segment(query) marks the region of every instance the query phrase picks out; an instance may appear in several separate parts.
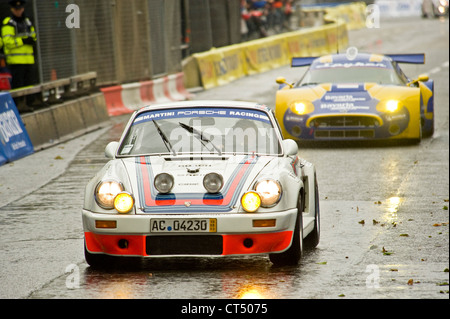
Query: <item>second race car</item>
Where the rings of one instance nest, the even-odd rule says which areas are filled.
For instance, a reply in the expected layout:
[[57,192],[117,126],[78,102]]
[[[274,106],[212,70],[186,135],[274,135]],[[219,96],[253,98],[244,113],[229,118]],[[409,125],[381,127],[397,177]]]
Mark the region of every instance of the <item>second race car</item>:
[[434,129],[434,82],[425,74],[413,80],[407,77],[399,67],[399,63],[423,64],[425,59],[424,54],[409,54],[387,55],[360,53],[351,55],[347,53],[329,55],[317,58],[293,58],[292,67],[310,66],[304,76],[296,84],[289,84],[282,76],[276,80],[280,87],[276,94],[276,116],[281,127],[284,137],[299,140],[364,140],[387,139],[402,139],[418,142],[424,137],[432,136]]

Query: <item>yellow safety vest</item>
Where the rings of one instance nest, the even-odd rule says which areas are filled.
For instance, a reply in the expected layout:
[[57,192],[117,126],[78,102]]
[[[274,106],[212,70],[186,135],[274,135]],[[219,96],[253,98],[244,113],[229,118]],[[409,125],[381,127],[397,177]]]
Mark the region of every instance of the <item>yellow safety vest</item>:
[[35,41],[37,37],[36,34],[35,29],[28,18],[25,18],[25,22],[28,26],[29,32],[22,34],[17,34],[17,23],[10,17],[6,17],[3,21],[1,32],[1,36],[3,41],[5,55],[7,64],[34,64],[35,62],[33,45],[23,43],[23,39],[30,37]]

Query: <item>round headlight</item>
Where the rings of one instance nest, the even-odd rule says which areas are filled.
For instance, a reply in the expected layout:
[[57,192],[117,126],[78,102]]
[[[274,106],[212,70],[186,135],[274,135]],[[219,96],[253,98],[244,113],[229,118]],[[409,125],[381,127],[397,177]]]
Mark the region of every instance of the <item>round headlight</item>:
[[154,181],[154,185],[156,189],[157,189],[159,193],[165,194],[169,193],[172,189],[174,185],[174,179],[172,175],[165,173],[161,173],[156,176]]
[[114,199],[118,194],[124,190],[123,186],[121,183],[114,181],[101,181],[97,186],[95,190],[95,198],[99,206],[105,209],[114,209]]
[[255,191],[260,195],[261,199],[261,206],[265,207],[269,207],[273,206],[278,203],[281,197],[282,192],[281,185],[277,181],[268,179],[270,180],[263,180],[258,182],[255,186]]
[[252,191],[249,191],[244,194],[241,199],[241,203],[244,210],[250,213],[252,213],[256,211],[261,205],[261,199],[260,195],[256,192]]
[[393,113],[399,111],[402,105],[400,101],[396,100],[384,100],[380,102],[379,102],[376,107],[377,111],[384,113]]
[[309,101],[298,101],[291,103],[290,108],[292,112],[298,115],[304,115],[310,113],[314,111],[314,105]]
[[134,205],[134,199],[131,194],[130,194],[126,192],[121,192],[115,197],[114,202],[114,207],[119,213],[123,213],[123,214],[127,213],[131,211]]
[[390,100],[386,102],[386,110],[390,112],[394,112],[398,110],[399,105],[399,101],[394,100]]
[[204,186],[208,193],[217,193],[222,189],[223,185],[223,178],[220,174],[214,173],[208,173],[208,174],[204,176],[203,183]]

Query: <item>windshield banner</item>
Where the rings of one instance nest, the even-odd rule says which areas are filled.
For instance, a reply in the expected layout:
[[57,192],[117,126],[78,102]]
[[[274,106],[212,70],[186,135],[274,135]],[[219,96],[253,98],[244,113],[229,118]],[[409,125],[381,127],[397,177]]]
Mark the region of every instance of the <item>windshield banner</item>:
[[270,123],[269,117],[263,112],[248,109],[248,110],[237,109],[219,108],[201,108],[199,109],[172,109],[146,112],[140,115],[134,120],[133,125],[138,124],[149,121],[165,119],[178,118],[208,117],[220,117],[235,118],[255,120],[261,121],[266,123]]
[[31,141],[22,121],[18,111],[12,98],[9,93],[0,93],[0,165],[3,165],[4,163],[13,161],[33,153],[34,149]]

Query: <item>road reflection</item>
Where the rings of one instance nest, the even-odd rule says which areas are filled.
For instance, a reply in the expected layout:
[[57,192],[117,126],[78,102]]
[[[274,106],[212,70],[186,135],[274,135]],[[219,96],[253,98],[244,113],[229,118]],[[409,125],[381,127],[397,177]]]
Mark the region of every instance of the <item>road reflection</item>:
[[[134,263],[114,268],[99,270],[87,267],[84,272],[81,287],[86,295],[101,299],[135,299],[146,298],[169,299],[186,299],[193,298],[210,299],[281,299],[296,293],[292,291],[296,286],[303,271],[302,266],[296,267],[273,267],[267,257],[261,256],[252,257],[203,258],[180,258],[172,259],[140,260]],[[305,252],[306,258],[309,252]]]

